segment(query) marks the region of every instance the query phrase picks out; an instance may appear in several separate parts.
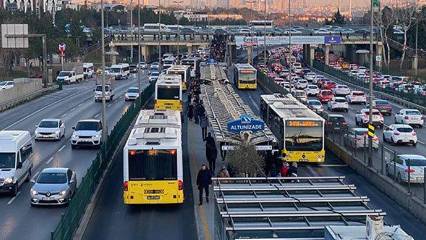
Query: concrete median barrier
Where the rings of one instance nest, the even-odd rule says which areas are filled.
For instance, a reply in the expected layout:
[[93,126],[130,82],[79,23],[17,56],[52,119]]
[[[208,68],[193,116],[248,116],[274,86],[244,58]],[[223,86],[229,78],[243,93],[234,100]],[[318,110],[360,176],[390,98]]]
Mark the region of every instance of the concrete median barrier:
[[55,88],[43,88],[42,79],[36,78],[19,78],[14,80],[15,84],[13,88],[0,90],[0,112],[13,107],[17,105],[35,98],[44,94],[49,91],[53,90]]

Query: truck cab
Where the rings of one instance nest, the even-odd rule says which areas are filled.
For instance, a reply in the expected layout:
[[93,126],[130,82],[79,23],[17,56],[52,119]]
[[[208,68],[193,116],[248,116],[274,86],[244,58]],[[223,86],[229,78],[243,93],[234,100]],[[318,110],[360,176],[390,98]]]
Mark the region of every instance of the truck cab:
[[[112,101],[114,96],[114,93],[112,88],[111,85],[107,84],[109,85],[105,85],[105,100],[108,101]],[[97,85],[94,91],[94,96],[95,102],[102,101],[102,85]]]

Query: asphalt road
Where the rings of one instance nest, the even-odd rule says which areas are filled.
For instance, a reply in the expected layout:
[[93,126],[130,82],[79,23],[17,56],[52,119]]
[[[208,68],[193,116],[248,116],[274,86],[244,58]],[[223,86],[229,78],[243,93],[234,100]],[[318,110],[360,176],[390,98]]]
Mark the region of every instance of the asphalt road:
[[195,221],[192,190],[187,141],[188,141],[187,130],[186,121],[183,126],[183,153],[184,175],[184,186],[185,200],[182,205],[158,205],[130,206],[124,205],[122,195],[122,180],[123,176],[122,163],[122,154],[115,160],[111,169],[101,189],[100,195],[91,219],[89,222],[83,239],[95,239],[114,240],[118,238],[123,240],[132,239],[156,240],[156,239],[185,240],[198,239]]
[[[346,176],[347,183],[356,185],[357,191],[360,195],[367,195],[370,199],[370,205],[372,208],[383,209],[386,213],[385,222],[389,225],[401,225],[402,228],[416,239],[424,239],[424,234],[426,231],[426,225],[419,221],[417,218],[401,207],[395,202],[357,173],[334,155],[328,150],[326,152],[326,162],[321,165],[301,165],[299,168],[299,175],[304,176]],[[259,88],[254,91],[246,91],[236,90],[241,97],[252,109],[257,114],[259,114],[260,95],[265,93]],[[397,146],[390,146],[399,149],[403,149],[408,148],[407,152],[413,147]],[[353,114],[354,110],[352,110],[347,114]],[[353,109],[361,108],[361,106],[356,106]],[[418,143],[417,148],[421,147],[422,145]],[[386,121],[390,121],[388,118]]]
[[[4,112],[0,113],[0,129],[17,130],[27,130],[34,134],[35,126],[44,118],[60,118],[65,122],[66,130],[65,138],[57,142],[35,142],[34,147],[34,166],[32,170],[33,177],[46,167],[68,167],[77,172],[78,184],[96,155],[97,150],[87,149],[71,150],[70,140],[72,132],[72,127],[81,119],[94,118],[101,119],[101,103],[95,103],[93,98],[94,80],[87,80],[82,83],[63,87],[64,89],[39,98]],[[29,193],[32,183],[24,183],[16,197],[12,197],[6,194],[0,195],[0,222],[0,239],[49,239],[51,233],[55,228],[60,219],[61,214],[65,211],[65,207],[31,207]],[[110,129],[120,118],[130,104],[124,101],[124,94],[128,87],[137,85],[134,75],[129,80],[117,81],[114,86],[115,92],[115,100],[107,104],[107,123]],[[148,81],[147,76],[143,74],[143,85],[147,87]]]

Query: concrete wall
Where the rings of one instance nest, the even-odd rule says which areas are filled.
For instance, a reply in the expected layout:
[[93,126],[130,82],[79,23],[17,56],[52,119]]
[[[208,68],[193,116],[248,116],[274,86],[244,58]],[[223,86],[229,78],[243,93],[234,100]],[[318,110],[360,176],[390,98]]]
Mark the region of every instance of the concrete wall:
[[350,152],[346,152],[344,148],[330,140],[331,139],[326,138],[326,145],[327,149],[332,151],[335,155],[341,159],[353,169],[360,175],[364,177],[372,184],[377,187],[377,188],[410,212],[423,222],[426,223],[426,204],[423,203],[423,201],[411,195],[402,187],[385,176],[382,175],[374,169],[367,166],[364,162],[359,159],[355,158]]
[[29,79],[31,78],[19,78],[14,80],[15,84],[14,88],[8,89],[0,90],[0,112],[15,105],[21,102],[28,100],[32,98],[37,94],[39,94],[42,90],[43,85],[42,83],[42,79],[35,78]]

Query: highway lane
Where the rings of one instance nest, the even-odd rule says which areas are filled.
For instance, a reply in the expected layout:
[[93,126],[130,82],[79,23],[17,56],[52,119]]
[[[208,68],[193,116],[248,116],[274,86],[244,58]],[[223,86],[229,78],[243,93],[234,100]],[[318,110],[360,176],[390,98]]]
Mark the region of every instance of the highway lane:
[[[383,209],[387,214],[384,221],[388,224],[396,224],[401,225],[403,229],[413,236],[416,239],[423,239],[426,231],[426,225],[421,222],[414,216],[404,209],[361,176],[334,155],[328,150],[327,150],[325,163],[321,165],[301,165],[299,168],[299,174],[303,176],[346,176],[346,182],[357,185],[357,191],[362,195],[367,195],[371,200],[370,204],[375,208]],[[254,91],[247,91],[235,90],[245,102],[245,103],[249,105],[256,114],[259,114],[260,95],[265,93],[259,88]]]
[[122,178],[123,174],[122,165],[122,154],[115,159],[102,187],[100,193],[94,212],[84,235],[83,239],[93,239],[116,240],[119,235],[121,239],[159,239],[188,240],[197,239],[197,228],[195,222],[192,187],[187,144],[188,139],[187,132],[187,123],[183,123],[183,146],[184,180],[185,202],[181,205],[157,205],[135,206],[128,206],[124,205],[122,195]]
[[[58,142],[37,142],[34,146],[35,158],[34,162],[33,175],[36,175],[42,168],[55,166],[64,167],[69,167],[74,169],[77,173],[79,183],[96,155],[96,150],[85,149],[77,150],[71,150],[69,139],[72,132],[71,127],[75,125],[78,120],[86,118],[100,118],[101,107],[101,103],[95,103],[93,99],[93,90],[95,85],[94,81],[77,85],[69,86],[73,92],[78,94],[63,101],[58,100],[61,96],[53,96],[51,102],[58,102],[46,108],[38,112],[31,102],[22,105],[21,108],[8,110],[12,112],[36,113],[34,114],[29,114],[27,118],[20,118],[15,121],[11,120],[14,125],[9,129],[20,129],[29,130],[33,132],[37,123],[43,118],[50,117],[60,117],[65,121],[66,127],[66,137]],[[19,194],[15,199],[5,195],[0,197],[0,205],[4,206],[1,211],[1,215],[0,219],[7,224],[0,226],[0,232],[2,232],[2,237],[9,239],[21,239],[25,238],[46,239],[50,237],[50,232],[54,230],[65,208],[30,208],[29,191],[31,184],[24,184],[21,189]],[[117,82],[115,88],[116,97],[113,102],[108,103],[107,112],[107,121],[110,128],[117,122],[130,103],[125,103],[123,95],[129,86],[138,86],[133,76],[131,79]],[[144,86],[148,85],[144,74],[145,81]],[[13,113],[17,116],[21,115],[18,113]]]

